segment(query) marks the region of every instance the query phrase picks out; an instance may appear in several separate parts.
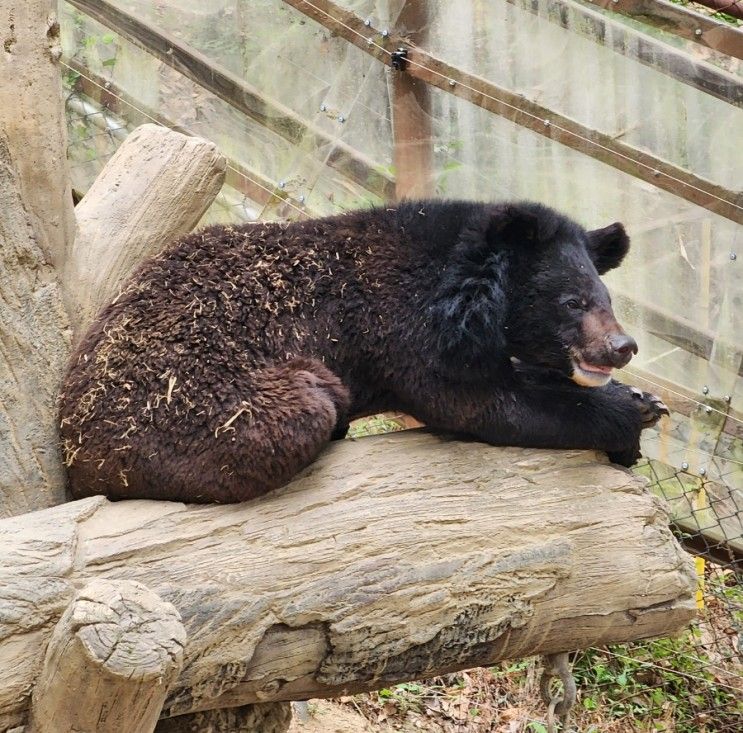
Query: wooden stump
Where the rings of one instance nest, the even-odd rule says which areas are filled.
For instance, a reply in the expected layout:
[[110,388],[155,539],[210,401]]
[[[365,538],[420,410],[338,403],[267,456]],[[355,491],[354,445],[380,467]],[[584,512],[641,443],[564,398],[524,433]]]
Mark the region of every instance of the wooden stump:
[[167,691],[181,670],[186,634],[177,611],[140,583],[125,580],[117,581],[94,579],[78,594],[57,623],[50,638],[41,672],[34,688],[30,723],[25,733],[59,733],[64,730],[79,733],[151,733],[157,723]]

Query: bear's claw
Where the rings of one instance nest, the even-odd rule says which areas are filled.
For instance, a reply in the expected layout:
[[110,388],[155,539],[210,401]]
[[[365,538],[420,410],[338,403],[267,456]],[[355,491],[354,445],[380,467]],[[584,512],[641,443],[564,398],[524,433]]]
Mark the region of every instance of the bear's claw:
[[643,429],[654,426],[660,419],[663,415],[670,416],[670,411],[663,401],[657,396],[651,393],[645,392],[634,386],[630,386],[629,389],[636,402],[641,414]]

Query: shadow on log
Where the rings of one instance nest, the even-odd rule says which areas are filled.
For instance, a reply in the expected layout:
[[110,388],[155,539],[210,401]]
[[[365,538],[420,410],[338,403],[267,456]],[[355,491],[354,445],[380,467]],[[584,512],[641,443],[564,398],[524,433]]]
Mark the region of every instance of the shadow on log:
[[690,561],[670,533],[664,508],[644,488],[644,481],[588,452],[498,448],[410,431],[400,434],[336,443],[287,487],[250,503],[226,506],[196,506],[150,501],[111,502],[95,497],[0,522],[0,545],[6,550],[0,581],[0,729],[22,723],[51,632],[79,587],[94,578],[139,581],[178,609],[187,633],[183,670],[167,695],[163,717],[259,702],[305,699],[375,689],[406,679],[419,678],[513,658],[675,633],[694,616],[695,575]]

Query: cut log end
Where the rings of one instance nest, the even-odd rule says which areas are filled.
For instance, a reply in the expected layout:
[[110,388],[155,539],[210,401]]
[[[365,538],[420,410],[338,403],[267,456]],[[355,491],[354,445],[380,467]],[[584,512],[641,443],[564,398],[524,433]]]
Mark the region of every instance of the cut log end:
[[102,733],[125,730],[137,733],[152,730],[159,716],[166,693],[181,670],[186,634],[178,613],[172,604],[164,601],[142,584],[136,581],[95,579],[79,592],[60,619],[52,633],[41,673],[33,693],[31,719],[27,733],[51,733],[62,730],[88,731]]

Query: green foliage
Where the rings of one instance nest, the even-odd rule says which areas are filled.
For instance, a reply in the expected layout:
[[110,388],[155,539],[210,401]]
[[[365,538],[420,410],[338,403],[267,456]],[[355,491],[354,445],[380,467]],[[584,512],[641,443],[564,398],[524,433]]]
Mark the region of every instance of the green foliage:
[[375,415],[370,417],[355,421],[351,426],[348,433],[348,438],[357,438],[398,431],[402,429],[401,424],[385,415]]
[[604,720],[620,720],[628,718],[646,724],[642,730],[667,730],[664,720],[672,720],[676,733],[698,733],[701,723],[707,724],[707,731],[722,729],[743,714],[743,702],[729,686],[716,678],[711,671],[714,667],[710,660],[701,656],[697,647],[700,631],[695,628],[681,636],[632,645],[615,645],[606,650],[592,649],[579,653],[573,664],[581,706],[587,712],[599,712]]

